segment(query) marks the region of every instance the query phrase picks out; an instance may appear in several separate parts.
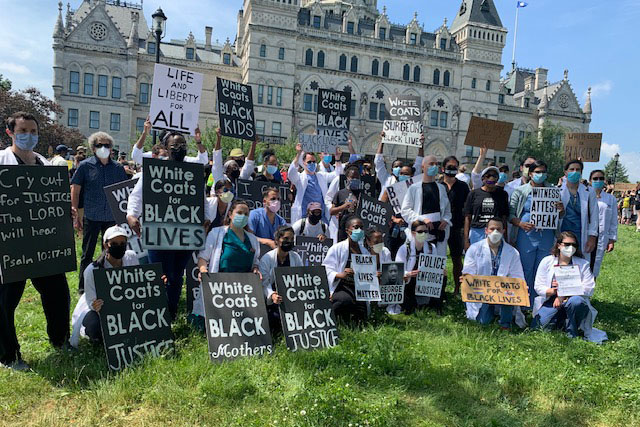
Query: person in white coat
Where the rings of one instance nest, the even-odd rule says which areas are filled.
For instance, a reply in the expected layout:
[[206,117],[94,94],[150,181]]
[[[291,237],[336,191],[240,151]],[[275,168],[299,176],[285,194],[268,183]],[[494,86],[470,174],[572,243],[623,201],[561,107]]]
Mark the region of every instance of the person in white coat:
[[590,173],[590,182],[591,186],[595,192],[599,210],[599,216],[598,239],[596,250],[591,252],[591,268],[595,279],[599,275],[605,252],[608,253],[613,251],[617,240],[618,227],[617,214],[617,201],[613,195],[603,191],[605,184],[605,175],[603,170],[595,170]]
[[[466,253],[462,272],[464,281],[466,275],[497,276],[524,279],[524,274],[518,251],[513,247],[504,241],[504,223],[502,218],[492,218],[487,224],[485,231],[487,238],[471,245]],[[511,328],[514,311],[514,307],[506,305],[492,305],[484,303],[474,303],[466,302],[466,317],[482,324],[490,324],[494,317],[494,308],[498,309],[500,314],[499,324],[501,328],[507,330]]]
[[247,157],[242,165],[238,164],[238,160],[231,159],[224,162],[223,159],[221,144],[221,131],[218,127],[216,130],[216,143],[212,155],[212,167],[211,172],[214,183],[222,180],[226,177],[233,184],[234,192],[237,184],[237,179],[242,179],[249,180],[254,172],[255,162],[255,153],[257,142],[257,137],[252,143]]
[[233,187],[231,182],[228,179],[224,178],[222,180],[216,181],[212,189],[212,197],[208,197],[205,208],[208,212],[207,217],[211,219],[210,229],[222,226],[234,198]]
[[[387,187],[392,185],[398,182],[420,174],[424,153],[423,144],[419,147],[417,156],[412,167],[404,164],[402,160],[397,159],[392,162],[392,173],[388,173],[383,153],[384,145],[383,140],[386,133],[382,132],[380,142],[374,159],[374,163],[376,172],[376,176],[381,185],[379,200],[382,201]],[[424,144],[424,135],[421,135],[421,143]]]
[[[374,226],[371,226],[365,230],[365,247],[371,255],[376,255],[377,271],[378,278],[382,273],[382,264],[392,262],[392,258],[390,250],[384,246],[384,235],[378,227]],[[389,305],[385,307],[389,314],[397,314],[401,311],[399,305]]]
[[[154,154],[154,150],[146,152],[143,151],[145,141],[152,129],[152,125],[149,117],[146,118],[143,130],[135,145],[133,146],[131,154],[131,159],[138,164],[143,164],[143,158],[149,158],[156,157]],[[208,164],[209,160],[207,151],[201,140],[201,132],[199,128],[196,128],[194,138],[196,142],[198,150],[198,155],[194,157],[189,156],[185,156],[184,161],[190,163],[200,163],[204,165]],[[164,139],[168,137],[170,133],[162,131],[159,137],[160,141],[160,145],[166,145]],[[168,154],[164,148],[164,153],[161,153],[161,156],[167,156]]]
[[[541,261],[536,275],[535,288],[538,295],[534,304],[532,328],[548,329],[555,327],[566,331],[568,336],[572,338],[578,337],[581,330],[585,339],[592,342],[600,343],[608,339],[606,333],[593,327],[597,312],[590,303],[590,299],[594,292],[595,283],[588,261],[583,258],[578,243],[577,237],[573,232],[564,232],[560,233],[552,250],[552,254]],[[558,296],[558,283],[555,274],[557,268],[574,265],[578,267],[582,286],[581,290],[570,296]]]
[[562,186],[561,195],[561,200],[565,207],[565,214],[560,220],[560,231],[571,231],[578,237],[579,248],[584,255],[589,254],[596,248],[598,232],[599,214],[595,191],[591,190],[581,183],[582,172],[584,166],[582,161],[578,160],[571,160],[566,163],[564,168],[566,180]]

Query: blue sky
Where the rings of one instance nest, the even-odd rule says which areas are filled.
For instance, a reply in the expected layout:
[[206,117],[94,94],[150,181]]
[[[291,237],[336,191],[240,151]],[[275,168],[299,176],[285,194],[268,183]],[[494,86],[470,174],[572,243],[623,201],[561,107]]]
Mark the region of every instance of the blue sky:
[[[582,105],[588,87],[592,86],[593,118],[590,131],[603,133],[602,165],[618,152],[622,163],[629,169],[631,179],[640,180],[640,134],[634,127],[639,109],[640,91],[637,74],[640,69],[640,51],[637,24],[640,20],[640,0],[529,0],[527,7],[520,11],[516,60],[520,66],[531,68],[541,67],[549,68],[549,81],[561,81],[565,67],[569,72],[569,81]],[[0,27],[0,73],[12,81],[16,90],[35,85],[47,95],[52,96],[52,61],[51,36],[57,13],[57,0],[0,0],[0,10],[7,11],[10,19],[5,19]],[[173,38],[186,38],[190,29],[198,39],[204,39],[204,26],[209,25],[214,28],[213,38],[223,41],[227,37],[234,40],[236,29],[236,15],[243,2],[239,0],[145,0],[145,15],[150,23],[150,15],[160,5],[168,17],[168,37]],[[460,0],[379,0],[379,8],[386,4],[391,21],[408,24],[417,10],[419,21],[427,31],[432,31],[441,25],[446,16],[450,25],[460,5]],[[504,25],[509,31],[508,42],[503,55],[505,70],[510,70],[516,0],[494,0]],[[68,0],[73,8],[77,8],[82,0]],[[600,164],[588,164],[587,171]]]

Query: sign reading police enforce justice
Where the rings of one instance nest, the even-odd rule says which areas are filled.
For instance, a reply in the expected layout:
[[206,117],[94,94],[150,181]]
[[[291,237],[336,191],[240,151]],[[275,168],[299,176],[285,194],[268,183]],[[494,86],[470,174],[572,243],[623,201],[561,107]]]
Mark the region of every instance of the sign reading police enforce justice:
[[220,123],[221,135],[252,141],[256,138],[254,111],[251,86],[224,79],[217,78],[217,91],[218,111]]
[[421,98],[417,96],[406,95],[388,96],[386,108],[389,118],[383,122],[383,130],[384,134],[383,143],[388,144],[402,145],[414,147],[422,147],[422,142],[420,141],[423,130],[421,105]]
[[351,93],[347,92],[328,89],[318,89],[317,123],[316,126],[318,136],[324,136],[336,138],[339,144],[346,145],[348,140],[350,126],[351,104]]

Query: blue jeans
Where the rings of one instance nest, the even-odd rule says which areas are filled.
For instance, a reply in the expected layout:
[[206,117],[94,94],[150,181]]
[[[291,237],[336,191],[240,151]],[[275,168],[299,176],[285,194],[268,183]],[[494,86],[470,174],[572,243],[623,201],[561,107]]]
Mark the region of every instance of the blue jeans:
[[555,240],[554,231],[550,230],[535,231],[528,233],[522,230],[518,230],[517,238],[515,247],[520,254],[520,258],[526,282],[528,286],[530,302],[529,310],[533,309],[534,300],[537,295],[534,286],[535,278],[539,264],[543,258],[549,255]]
[[578,336],[578,330],[580,325],[589,312],[589,307],[586,298],[582,296],[572,296],[567,300],[558,308],[553,308],[553,298],[548,299],[542,306],[533,320],[531,327],[535,329],[549,329],[556,327],[566,330],[569,337],[574,338]]
[[476,321],[481,324],[486,325],[490,324],[493,320],[494,314],[493,310],[495,306],[500,312],[499,324],[501,327],[510,328],[513,316],[513,311],[514,307],[506,305],[500,305],[482,304],[479,312],[476,318]]
[[175,319],[182,288],[184,271],[193,251],[157,250],[148,250],[149,263],[161,263],[163,272],[167,277],[167,283],[166,287],[168,302],[168,306],[172,319]]
[[486,238],[485,228],[470,228],[469,233],[469,240],[470,244],[473,244],[478,242]]

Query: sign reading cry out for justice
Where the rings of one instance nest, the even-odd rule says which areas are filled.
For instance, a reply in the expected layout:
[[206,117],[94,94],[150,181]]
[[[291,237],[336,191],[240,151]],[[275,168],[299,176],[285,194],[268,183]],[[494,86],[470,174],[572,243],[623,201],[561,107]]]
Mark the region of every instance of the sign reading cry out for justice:
[[256,137],[254,111],[251,86],[250,86],[224,79],[217,78],[217,91],[218,111],[221,131],[221,135],[253,141]]
[[153,128],[172,130],[193,135],[197,126],[200,109],[201,95],[203,83],[203,74],[160,64],[155,64],[154,70],[153,89],[150,108],[150,117]]

